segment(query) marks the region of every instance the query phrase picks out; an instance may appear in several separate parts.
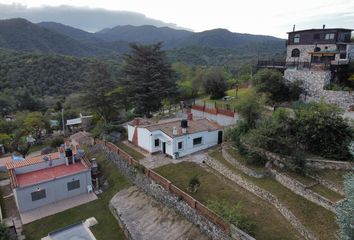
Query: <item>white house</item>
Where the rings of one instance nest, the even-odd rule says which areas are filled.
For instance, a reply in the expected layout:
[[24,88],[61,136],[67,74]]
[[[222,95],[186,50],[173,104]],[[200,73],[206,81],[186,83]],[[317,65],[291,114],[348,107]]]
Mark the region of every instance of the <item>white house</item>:
[[222,141],[223,128],[216,123],[205,118],[193,120],[188,120],[174,119],[162,121],[155,123],[145,119],[137,118],[128,123],[128,140],[135,145],[152,154],[155,153],[160,152],[168,155],[175,159],[216,145],[221,143]]

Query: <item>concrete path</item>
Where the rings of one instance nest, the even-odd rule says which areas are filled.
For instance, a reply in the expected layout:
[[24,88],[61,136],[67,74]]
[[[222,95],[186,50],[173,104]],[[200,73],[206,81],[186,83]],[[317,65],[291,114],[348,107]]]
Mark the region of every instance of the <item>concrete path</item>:
[[26,224],[37,220],[66,210],[75,207],[92,201],[97,199],[97,196],[93,193],[86,193],[84,194],[78,195],[74,197],[62,200],[31,210],[26,212],[20,213],[20,216],[23,224]]
[[114,209],[114,213],[120,220],[130,234],[133,240],[163,240],[167,239],[172,240],[208,240],[207,236],[201,233],[199,229],[183,217],[179,215],[172,209],[167,208],[162,204],[138,190],[137,187],[131,187],[117,193],[112,199],[109,206]]

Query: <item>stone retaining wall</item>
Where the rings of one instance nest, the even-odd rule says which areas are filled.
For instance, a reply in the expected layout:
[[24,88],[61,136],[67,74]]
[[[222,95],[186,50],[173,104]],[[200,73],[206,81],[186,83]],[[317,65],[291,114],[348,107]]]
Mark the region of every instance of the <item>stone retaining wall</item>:
[[182,198],[172,193],[163,186],[157,183],[148,176],[139,172],[140,171],[124,159],[115,152],[110,151],[105,145],[96,145],[92,147],[92,152],[103,151],[107,158],[115,164],[125,176],[131,180],[140,190],[172,209],[183,216],[195,225],[199,227],[202,231],[212,239],[223,240],[237,239],[244,240],[255,240],[241,230],[235,231],[230,231],[231,237],[222,229],[207,218],[206,215],[201,214],[201,211],[205,211],[209,210],[200,204],[198,205],[194,199],[194,209]]
[[334,203],[326,198],[309,189],[303,184],[295,179],[291,178],[284,174],[279,172],[274,169],[270,169],[270,170],[274,177],[277,182],[278,182],[295,193],[305,198],[310,201],[323,207],[335,213],[335,203]]
[[[329,160],[311,158],[307,158],[306,160],[305,158],[306,164],[306,166],[317,169],[321,170],[325,169],[334,170],[350,170],[354,169],[354,162]],[[270,161],[274,162],[276,166],[278,161],[285,164],[289,161],[290,157],[289,156],[285,156],[265,150],[257,147],[249,146],[245,144],[243,144],[246,148],[251,149],[264,156]]]
[[215,160],[208,157],[205,161],[206,165],[210,167],[224,176],[237,184],[241,187],[252,193],[271,204],[277,209],[302,236],[306,239],[317,239],[297,218],[293,213],[289,210],[272,194],[260,188],[252,183],[247,181],[240,176],[235,174],[230,170]]
[[325,85],[329,84],[332,77],[331,71],[323,71],[301,70],[287,69],[284,73],[284,78],[289,81],[293,82],[297,80],[301,80],[305,89],[307,92],[307,96],[302,96],[303,100],[308,101],[319,101],[322,99],[329,103],[335,104],[344,109],[345,110],[349,110],[350,106],[354,105],[354,93],[347,91],[342,91],[324,90]]
[[225,147],[222,148],[222,153],[223,157],[237,168],[246,174],[252,177],[258,178],[262,178],[266,177],[270,175],[269,173],[263,173],[255,171],[247,167],[234,158],[230,155]]

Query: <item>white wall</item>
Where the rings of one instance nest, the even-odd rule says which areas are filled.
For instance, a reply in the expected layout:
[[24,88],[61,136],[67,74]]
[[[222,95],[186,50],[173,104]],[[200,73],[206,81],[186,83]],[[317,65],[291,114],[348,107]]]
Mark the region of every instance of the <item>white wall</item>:
[[[208,131],[191,134],[183,136],[176,138],[173,139],[173,153],[178,152],[180,157],[196,152],[202,150],[209,148],[218,144],[218,132],[223,130],[219,130],[215,131],[209,132]],[[193,139],[198,138],[198,137],[202,137],[202,144],[194,146],[193,145]],[[183,142],[183,148],[182,150],[178,150],[178,142],[182,142],[181,141]],[[171,155],[174,156],[174,154]]]
[[[15,173],[17,174],[21,174],[38,170],[44,169],[50,167],[49,165],[49,160],[48,162],[44,162],[44,161],[39,163],[26,166],[18,168],[15,168]],[[64,164],[65,164],[65,159],[56,159],[52,161],[52,165],[51,167],[58,166]]]
[[201,111],[195,109],[191,109],[191,113],[193,114],[193,117],[202,118],[206,118],[215,122],[222,126],[229,126],[235,124],[239,119],[238,115],[235,112],[234,117],[230,117],[225,115],[219,114],[216,115]]
[[138,126],[138,146],[139,146],[148,151],[148,152],[152,152],[152,145],[151,136],[151,132],[145,128],[139,128]]
[[128,125],[127,129],[128,135],[128,140],[132,142],[133,137],[134,133],[135,127]]
[[[91,176],[91,170],[86,171],[73,175],[56,179],[52,181],[42,183],[22,188],[20,187],[14,189],[14,193],[18,208],[20,212],[24,212],[32,209],[37,208],[50,203],[67,198],[69,198],[87,192],[87,185],[92,185]],[[46,198],[41,199],[36,201],[32,201],[31,192],[37,191],[38,188],[42,189],[46,189]],[[67,183],[73,180],[80,180],[80,188],[74,190],[68,191],[67,188]]]

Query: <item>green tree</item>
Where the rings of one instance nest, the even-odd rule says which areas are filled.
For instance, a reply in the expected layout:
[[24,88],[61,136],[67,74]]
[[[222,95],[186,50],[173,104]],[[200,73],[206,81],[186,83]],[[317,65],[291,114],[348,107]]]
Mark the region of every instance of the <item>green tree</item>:
[[168,62],[164,51],[161,50],[162,44],[158,43],[153,45],[149,45],[131,44],[131,53],[124,56],[124,62],[123,70],[125,77],[122,82],[124,87],[127,91],[128,99],[135,108],[136,113],[148,116],[153,112],[160,109],[162,100],[166,98],[172,98],[177,91],[175,76],[174,72]]
[[353,137],[353,132],[347,120],[342,117],[342,110],[335,106],[322,101],[318,103],[314,102],[300,106],[295,112],[294,133],[297,141],[307,150],[313,153],[321,156],[344,160],[353,159],[349,151],[348,147]]
[[227,89],[227,84],[224,70],[218,67],[214,67],[209,69],[206,73],[203,78],[203,83],[204,89],[207,94],[210,94],[210,98],[213,99],[218,99],[224,96],[225,96],[225,92]]
[[41,139],[43,130],[48,129],[48,124],[44,116],[41,112],[31,112],[27,114],[24,120],[23,125],[25,132],[26,133],[33,136],[36,140],[37,141]]
[[351,172],[344,176],[344,188],[346,195],[346,196],[345,200],[336,205],[336,216],[337,222],[339,226],[339,236],[341,240],[349,240],[354,239],[354,173]]
[[250,91],[246,94],[245,94],[243,98],[238,101],[237,102],[235,106],[235,107],[237,111],[243,118],[248,124],[251,128],[255,127],[256,122],[261,116],[263,108],[264,98],[264,97],[259,95],[254,91]]
[[256,88],[258,92],[264,93],[268,93],[269,95],[269,99],[275,102],[278,102],[286,100],[288,95],[288,88],[285,86],[282,74],[278,71],[269,69],[262,69],[257,72],[253,79],[253,83]]
[[116,117],[121,106],[120,104],[116,104],[121,100],[116,98],[115,99],[114,94],[111,94],[112,90],[116,88],[119,85],[114,80],[109,70],[107,65],[100,61],[96,61],[91,64],[91,70],[86,74],[86,78],[87,82],[85,85],[84,92],[83,101],[88,109],[92,111],[98,115],[106,121],[112,120]]

